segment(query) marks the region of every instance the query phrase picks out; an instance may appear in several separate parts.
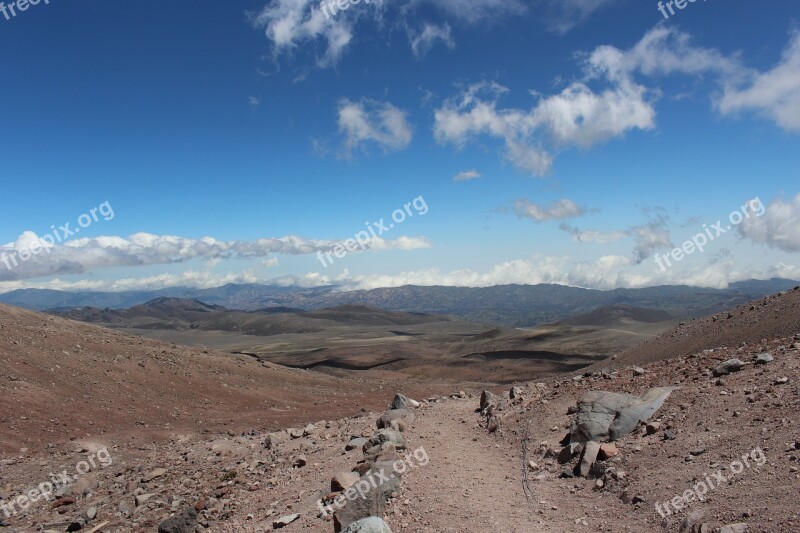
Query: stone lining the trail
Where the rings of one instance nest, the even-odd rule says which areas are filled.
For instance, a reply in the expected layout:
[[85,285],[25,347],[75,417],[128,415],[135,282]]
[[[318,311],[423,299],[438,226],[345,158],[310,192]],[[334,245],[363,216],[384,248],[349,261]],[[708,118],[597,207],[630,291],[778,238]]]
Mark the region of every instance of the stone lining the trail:
[[400,453],[408,450],[403,432],[407,431],[415,420],[417,416],[410,410],[421,405],[417,401],[397,393],[390,408],[380,416],[376,422],[379,431],[367,438],[354,438],[348,443],[346,450],[353,450],[360,444],[365,458],[354,466],[351,472],[344,472],[334,475],[331,481],[331,493],[322,500],[322,505],[338,507],[333,513],[334,531],[346,533],[391,533],[390,529],[383,519],[387,502],[399,493],[402,475],[395,465],[402,460]]

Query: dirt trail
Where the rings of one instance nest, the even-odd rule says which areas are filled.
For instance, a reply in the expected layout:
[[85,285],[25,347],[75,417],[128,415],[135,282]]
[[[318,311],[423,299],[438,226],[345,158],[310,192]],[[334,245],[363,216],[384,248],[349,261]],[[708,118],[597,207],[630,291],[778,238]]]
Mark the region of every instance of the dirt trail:
[[397,506],[402,511],[388,518],[393,531],[416,532],[474,532],[478,531],[534,533],[552,531],[543,526],[527,502],[521,482],[521,462],[519,450],[512,449],[507,441],[496,438],[478,424],[479,416],[474,412],[477,399],[449,401],[421,411],[413,429],[408,433],[409,447],[413,449],[424,447],[431,461],[406,475],[401,501],[408,499],[409,504]]

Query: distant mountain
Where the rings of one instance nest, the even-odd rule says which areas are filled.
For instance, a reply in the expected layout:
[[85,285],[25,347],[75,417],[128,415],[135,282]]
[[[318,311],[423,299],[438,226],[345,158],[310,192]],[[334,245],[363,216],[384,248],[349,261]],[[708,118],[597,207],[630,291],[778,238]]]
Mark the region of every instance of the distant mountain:
[[455,316],[468,321],[514,327],[525,327],[554,322],[573,316],[588,313],[605,306],[626,305],[664,311],[675,317],[688,318],[703,316],[800,285],[797,281],[774,279],[763,281],[753,280],[731,284],[728,289],[716,289],[670,286],[603,291],[556,285],[506,285],[481,288],[408,286],[355,291],[342,291],[334,286],[306,288],[251,284],[247,285],[232,284],[210,289],[173,288],[154,291],[133,291],[116,293],[90,292],[73,293],[38,289],[23,289],[0,295],[0,302],[36,310],[90,307],[114,309],[129,308],[162,297],[195,299],[208,304],[246,311],[268,308],[282,307],[309,311],[346,305],[367,305],[391,311],[416,312]]

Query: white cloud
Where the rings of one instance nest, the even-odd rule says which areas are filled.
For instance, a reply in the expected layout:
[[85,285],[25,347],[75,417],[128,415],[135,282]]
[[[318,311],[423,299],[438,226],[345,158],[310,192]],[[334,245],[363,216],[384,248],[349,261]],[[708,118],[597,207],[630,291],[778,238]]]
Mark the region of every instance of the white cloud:
[[728,87],[717,105],[721,113],[726,114],[749,110],[754,111],[772,120],[787,131],[800,131],[800,32],[795,32],[780,61],[773,69],[763,73],[754,73],[746,88]]
[[415,56],[419,58],[424,57],[430,51],[437,41],[440,41],[451,50],[455,48],[455,43],[451,35],[451,31],[450,26],[446,24],[441,26],[429,23],[425,23],[422,30],[418,33],[409,36],[412,50]]
[[558,94],[541,98],[530,110],[512,109],[498,109],[498,98],[508,90],[500,85],[482,83],[471,86],[459,96],[449,100],[435,112],[434,136],[440,144],[451,143],[461,148],[475,136],[484,135],[504,140],[505,148],[504,157],[518,168],[536,176],[542,176],[548,173],[553,163],[552,150],[572,146],[587,148],[623,135],[631,129],[652,129],[655,124],[655,111],[648,99],[646,89],[626,78],[614,80],[611,88],[596,93],[583,82],[575,82]]
[[453,177],[453,181],[459,182],[471,180],[476,179],[481,177],[481,174],[476,171],[477,170],[471,169],[473,170],[468,170],[460,172]]
[[659,26],[649,31],[631,50],[624,51],[612,46],[598,46],[588,57],[586,62],[587,70],[594,75],[614,79],[629,80],[636,73],[651,77],[678,74],[697,76],[713,75],[720,88],[720,95],[714,98],[714,106],[723,115],[751,111],[768,118],[787,131],[800,131],[800,32],[793,32],[780,60],[772,69],[762,72],[745,66],[738,55],[725,55],[717,50],[694,45],[690,36],[673,28]]
[[[138,233],[125,238],[116,236],[104,236],[93,238],[74,239],[61,245],[47,246],[42,250],[33,245],[42,241],[34,232],[26,231],[14,242],[0,247],[0,281],[6,281],[84,273],[94,268],[152,265],[179,263],[195,259],[211,260],[236,258],[243,259],[268,258],[271,254],[298,255],[329,251],[344,241],[315,240],[292,236],[277,238],[263,238],[251,241],[222,241],[209,237],[194,239],[175,236]],[[431,241],[423,237],[403,237],[392,240],[376,237],[364,242],[367,250],[411,250],[432,247]],[[39,251],[36,255],[27,254],[28,250]]]
[[624,51],[610,45],[598,46],[586,59],[587,70],[593,75],[607,77],[613,79],[626,79],[636,73],[652,76],[676,74],[699,75],[707,73],[715,73],[731,80],[740,79],[746,74],[746,70],[736,58],[728,57],[716,50],[694,46],[689,35],[669,27],[657,26],[646,33],[639,42],[630,49]]
[[573,201],[565,198],[553,202],[546,206],[533,203],[526,199],[517,200],[514,205],[514,211],[520,217],[529,218],[537,222],[570,218],[577,217],[584,215],[587,211],[584,207],[580,206]]
[[371,142],[377,144],[386,152],[404,149],[409,145],[412,139],[412,132],[406,118],[406,113],[389,103],[380,102],[366,99],[359,102],[352,102],[344,98],[339,102],[338,115],[338,124],[340,132],[345,136],[344,147],[345,156],[351,156],[353,151],[366,143]]
[[[317,60],[317,65],[322,68],[336,66],[354,39],[355,28],[368,19],[375,24],[382,24],[387,10],[391,9],[402,22],[400,26],[409,27],[408,21],[417,18],[421,7],[428,4],[437,9],[453,20],[466,25],[480,25],[505,16],[523,14],[528,10],[522,0],[399,0],[390,2],[386,0],[371,0],[352,5],[348,2],[346,9],[326,14],[321,10],[319,0],[271,0],[259,12],[250,16],[251,22],[256,28],[263,29],[273,48],[273,55],[277,58],[291,53],[304,45],[313,46],[324,42],[324,52]],[[412,39],[412,49],[417,56],[424,55],[436,40],[440,40],[451,49],[456,45],[451,38],[449,25],[439,25],[423,22],[422,27]],[[336,4],[335,0],[324,0]]]
[[319,40],[325,41],[325,50],[322,56],[317,58],[317,64],[321,67],[333,66],[338,62],[353,38],[353,21],[367,14],[368,9],[379,9],[383,2],[374,0],[369,4],[365,3],[340,12],[331,17],[326,16],[320,9],[316,0],[273,0],[258,13],[251,17],[251,21],[255,27],[263,29],[267,37],[273,44],[273,52],[276,57],[289,53],[304,43],[313,43]]
[[760,216],[752,216],[745,218],[738,227],[740,233],[745,237],[757,243],[780,249],[789,252],[800,252],[800,193],[793,200],[785,201],[781,199],[776,199],[766,207],[766,211]]

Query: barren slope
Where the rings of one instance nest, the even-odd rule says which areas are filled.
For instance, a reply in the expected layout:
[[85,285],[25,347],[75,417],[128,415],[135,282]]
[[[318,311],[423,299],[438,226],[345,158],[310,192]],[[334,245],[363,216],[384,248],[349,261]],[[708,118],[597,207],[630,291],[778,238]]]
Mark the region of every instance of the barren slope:
[[739,346],[742,342],[750,344],[758,342],[763,339],[788,336],[800,331],[800,286],[792,290],[741,305],[729,311],[686,322],[670,331],[627,350],[616,359],[618,364],[636,364],[695,353],[707,349],[726,346]]
[[[383,382],[378,380],[340,379],[312,372],[259,362],[248,356],[235,356],[135,337],[103,328],[0,305],[0,450],[37,449],[49,443],[108,434],[148,439],[182,431],[218,431],[278,427],[309,418],[309,412],[323,410],[334,418],[379,405]],[[428,383],[425,390],[436,390],[437,383]]]

